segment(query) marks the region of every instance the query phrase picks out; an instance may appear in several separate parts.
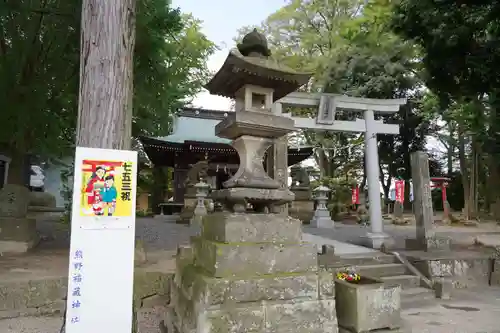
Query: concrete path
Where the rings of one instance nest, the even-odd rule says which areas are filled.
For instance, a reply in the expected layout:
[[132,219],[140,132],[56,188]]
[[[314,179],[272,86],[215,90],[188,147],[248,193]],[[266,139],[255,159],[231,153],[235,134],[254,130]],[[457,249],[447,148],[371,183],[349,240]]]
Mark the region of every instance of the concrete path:
[[425,307],[417,307],[402,311],[402,315],[406,328],[403,332],[422,333],[500,333],[500,288],[487,287],[477,290],[470,289],[460,290],[454,290],[453,300],[437,302],[434,305]]
[[317,245],[319,251],[321,251],[322,245],[330,245],[334,246],[335,250],[335,254],[339,255],[344,254],[374,253],[379,252],[370,248],[369,248],[340,241],[321,236],[311,234],[307,233],[304,233],[302,239],[303,241],[313,243]]

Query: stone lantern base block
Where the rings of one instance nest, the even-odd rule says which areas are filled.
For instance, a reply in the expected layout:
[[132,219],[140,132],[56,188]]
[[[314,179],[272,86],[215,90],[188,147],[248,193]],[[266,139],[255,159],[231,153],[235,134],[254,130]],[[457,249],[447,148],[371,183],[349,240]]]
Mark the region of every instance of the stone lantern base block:
[[381,249],[383,245],[387,246],[388,244],[392,244],[393,240],[389,235],[382,233],[368,233],[364,236],[362,238],[361,236],[363,245],[374,249]]
[[[189,295],[181,289],[174,288],[176,294],[171,300],[171,306],[167,312],[165,322],[169,328],[169,332],[176,332],[183,333],[203,331],[209,333],[229,332],[282,333],[289,332],[310,333],[337,332],[337,319],[334,299],[324,300],[301,298],[292,300],[276,300],[274,295],[270,295],[270,300],[266,301],[261,300],[246,302],[235,301],[210,305],[189,299]],[[301,293],[297,285],[290,290]]]
[[264,243],[259,244],[251,243],[225,243],[215,242],[203,239],[194,239],[195,264],[208,272],[214,276],[221,277],[236,275],[255,275],[274,274],[283,272],[292,273],[317,270],[317,245],[308,243],[292,244]]
[[169,332],[188,333],[202,332],[211,333],[221,332],[276,333],[295,332],[304,333],[337,332],[336,313],[331,272],[325,276],[318,271],[317,252],[316,245],[301,243],[300,221],[277,214],[253,214],[218,212],[204,217],[201,237],[191,237],[192,245],[180,247],[177,252],[176,273],[171,283],[171,304],[163,321]]
[[321,228],[330,228],[330,229],[334,227],[334,223],[332,219],[331,220],[330,212],[327,210],[316,210],[310,224],[312,227]]
[[204,217],[203,232],[205,239],[223,243],[256,242],[287,243],[299,243],[301,240],[301,221],[288,216],[284,216],[280,214],[256,214],[215,212]]

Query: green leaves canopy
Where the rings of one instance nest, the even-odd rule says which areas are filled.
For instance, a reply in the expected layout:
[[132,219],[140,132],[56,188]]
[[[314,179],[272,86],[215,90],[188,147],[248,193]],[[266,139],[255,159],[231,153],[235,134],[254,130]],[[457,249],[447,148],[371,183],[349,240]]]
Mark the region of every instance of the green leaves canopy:
[[[31,152],[48,155],[65,154],[74,141],[77,112],[78,91],[80,18],[81,0],[56,1],[52,0],[7,0],[0,3],[0,119],[3,129],[0,133],[0,150],[6,151]],[[189,15],[183,15],[177,10],[172,9],[168,0],[146,0],[138,2],[136,31],[137,37],[134,64],[134,114],[133,135],[145,134],[152,135],[167,131],[171,115],[198,92],[207,74],[206,59],[216,48],[200,31],[200,22]]]

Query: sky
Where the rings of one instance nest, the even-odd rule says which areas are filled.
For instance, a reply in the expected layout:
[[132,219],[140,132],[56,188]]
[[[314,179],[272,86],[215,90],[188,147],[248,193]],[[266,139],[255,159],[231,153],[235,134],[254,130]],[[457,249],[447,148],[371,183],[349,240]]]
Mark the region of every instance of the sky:
[[[210,70],[217,71],[222,65],[230,49],[235,46],[233,39],[237,34],[238,29],[245,26],[252,25],[257,25],[264,20],[271,14],[283,6],[286,0],[253,0],[248,2],[239,0],[213,0],[209,1],[197,0],[172,0],[173,7],[179,7],[183,13],[192,13],[194,17],[203,21],[202,29],[207,38],[215,43],[221,49],[211,56],[208,62],[208,66]],[[211,96],[208,92],[204,91],[196,96],[193,102],[194,107],[202,107],[206,109],[226,110],[230,110],[230,100],[219,96]]]

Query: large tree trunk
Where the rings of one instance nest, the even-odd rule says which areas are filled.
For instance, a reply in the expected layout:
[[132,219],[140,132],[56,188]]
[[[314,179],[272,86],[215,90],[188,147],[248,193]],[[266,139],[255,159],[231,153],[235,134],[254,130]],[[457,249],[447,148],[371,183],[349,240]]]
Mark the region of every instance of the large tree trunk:
[[458,146],[459,154],[460,170],[462,178],[462,182],[464,194],[464,217],[467,221],[470,217],[471,207],[470,196],[469,173],[465,149],[465,138],[463,128],[460,124],[459,133]]
[[447,173],[449,177],[453,172],[453,160],[455,149],[455,145],[453,140],[455,131],[455,127],[452,121],[448,121],[447,125],[449,134],[449,141],[447,144]]
[[135,43],[135,0],[83,0],[81,36],[80,81],[80,88],[76,146],[115,149],[130,149],[131,143],[132,108],[133,86],[133,54]]
[[470,170],[470,193],[469,191],[470,199],[469,198],[470,205],[470,218],[476,218],[478,213],[478,179],[479,157],[478,159],[479,153],[479,145],[476,138],[472,137],[471,167]]

